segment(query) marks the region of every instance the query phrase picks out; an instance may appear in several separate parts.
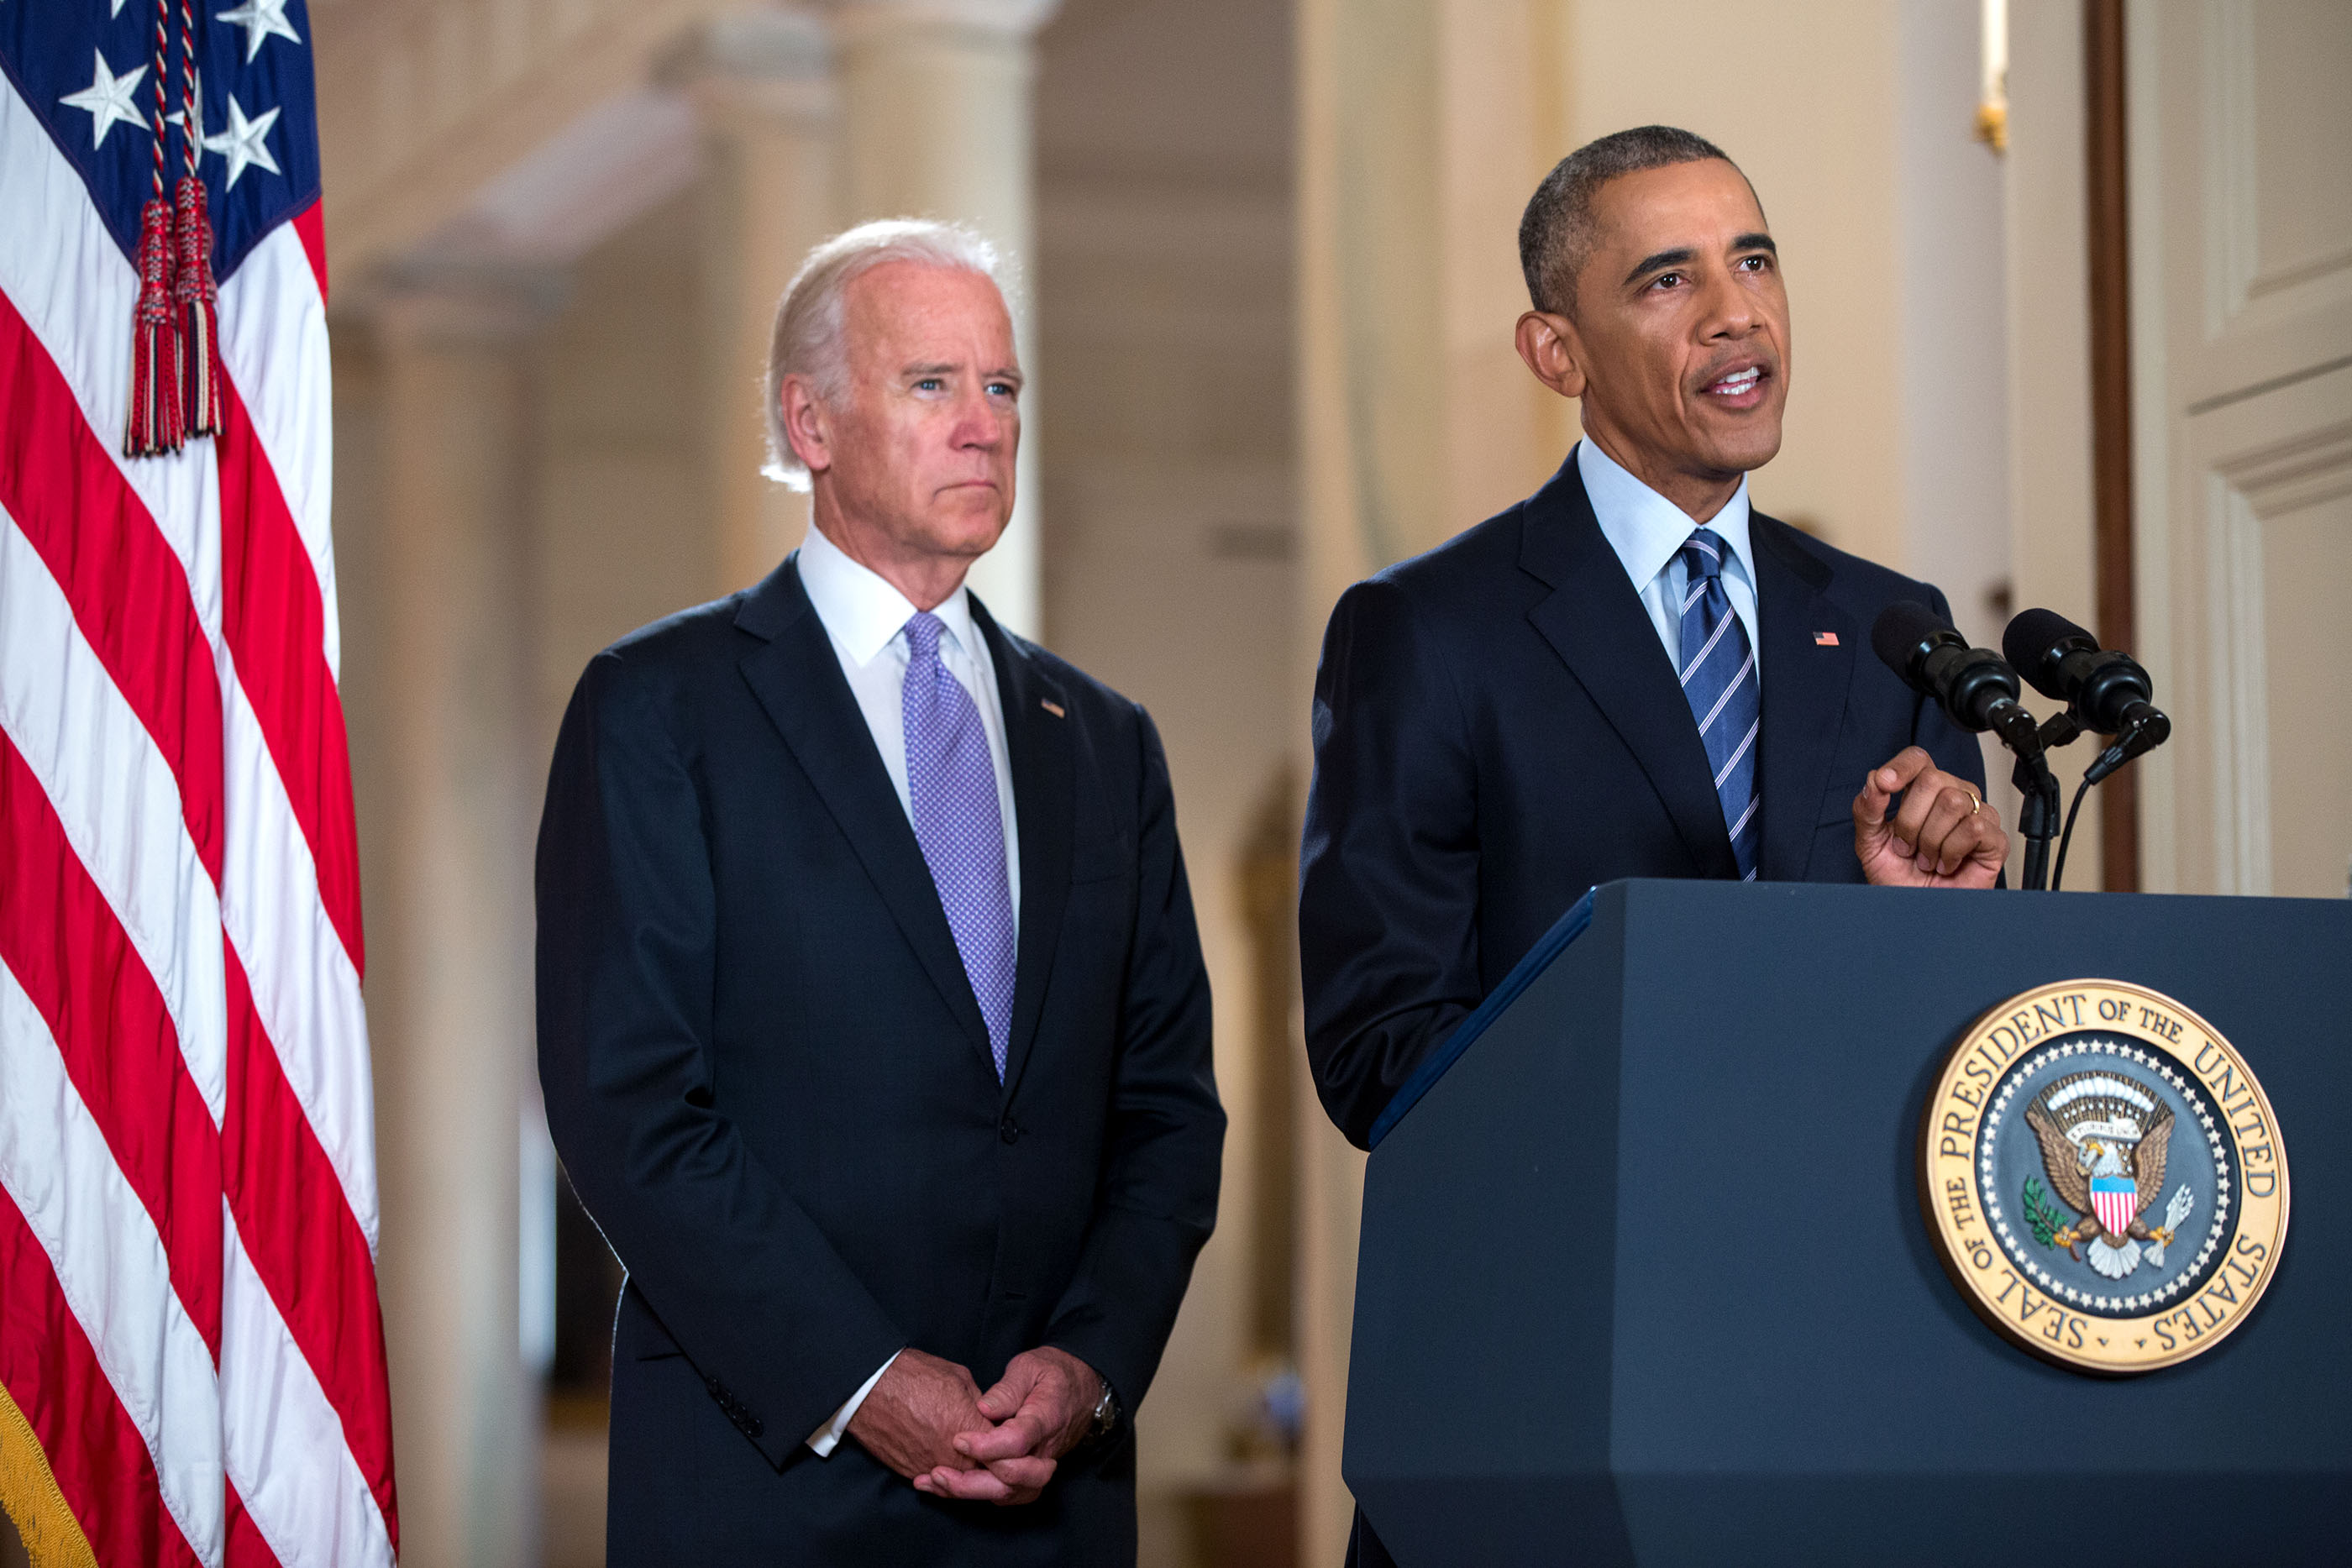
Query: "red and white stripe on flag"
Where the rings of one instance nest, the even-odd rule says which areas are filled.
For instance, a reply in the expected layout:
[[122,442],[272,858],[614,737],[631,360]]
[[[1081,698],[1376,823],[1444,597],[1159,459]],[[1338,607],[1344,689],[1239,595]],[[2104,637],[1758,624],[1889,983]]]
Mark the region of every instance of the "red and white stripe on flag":
[[2137,1205],[2136,1185],[2128,1178],[2102,1177],[2093,1177],[2092,1195],[2095,1217],[2107,1231],[2119,1237],[2126,1235],[2137,1215]]
[[180,35],[163,43],[175,107],[194,96],[217,245],[220,431],[164,457],[123,456],[138,280],[121,215],[163,135],[179,156],[187,141],[148,100],[157,14],[140,0],[45,0],[0,7],[0,1500],[40,1563],[388,1564],[397,1544],[387,1384],[374,1271],[376,1197],[352,795],[341,706],[329,507],[330,397],[307,17],[299,0],[265,0],[226,18],[173,5]]

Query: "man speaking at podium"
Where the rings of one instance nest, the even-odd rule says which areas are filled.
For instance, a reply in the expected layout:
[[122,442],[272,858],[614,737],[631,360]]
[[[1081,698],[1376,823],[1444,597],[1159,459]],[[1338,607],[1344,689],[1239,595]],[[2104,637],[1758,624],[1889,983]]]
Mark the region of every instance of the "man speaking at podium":
[[[1517,352],[1540,382],[1580,403],[1584,436],[1552,479],[1528,500],[1344,593],[1328,622],[1313,697],[1315,766],[1302,845],[1300,932],[1307,1051],[1325,1109],[1359,1146],[1398,1088],[1590,886],[1622,877],[1699,877],[1990,887],[2008,852],[1975,741],[1868,653],[1869,628],[1889,601],[1917,599],[1946,614],[1941,594],[1750,510],[1747,476],[1778,453],[1790,372],[1790,322],[1779,257],[1755,192],[1723,152],[1692,133],[1654,125],[1596,140],[1554,167],[1525,209],[1518,246],[1533,308],[1517,322]],[[1361,1519],[1350,1559],[1390,1561]],[[1688,983],[1707,985],[1707,954],[1692,953]]]

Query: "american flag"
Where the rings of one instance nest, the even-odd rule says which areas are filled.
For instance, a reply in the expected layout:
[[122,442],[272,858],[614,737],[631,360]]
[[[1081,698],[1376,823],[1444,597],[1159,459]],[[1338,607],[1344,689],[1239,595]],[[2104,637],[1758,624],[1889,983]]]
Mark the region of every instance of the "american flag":
[[[374,1273],[376,1203],[355,838],[337,665],[324,267],[310,23],[299,0],[0,0],[0,1508],[37,1563],[388,1563],[396,1545],[388,1394]],[[185,178],[193,132],[196,179],[180,196],[176,275],[186,286],[151,319],[138,273],[142,211]],[[185,395],[187,437],[167,431],[168,455],[130,456],[136,315],[183,367],[139,354],[144,391]],[[200,408],[214,319],[198,286],[205,255],[216,287],[217,412]],[[199,189],[210,235],[184,226]]]

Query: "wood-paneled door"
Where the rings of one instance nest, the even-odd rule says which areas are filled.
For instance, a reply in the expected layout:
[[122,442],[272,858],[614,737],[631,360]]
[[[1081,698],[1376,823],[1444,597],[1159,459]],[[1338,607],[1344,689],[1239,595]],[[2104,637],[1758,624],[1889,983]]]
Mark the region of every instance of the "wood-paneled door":
[[2137,588],[2139,646],[2177,726],[2171,744],[2142,763],[2143,885],[2153,891],[2345,896],[2352,863],[2352,679],[2344,664],[2352,614],[2352,6],[2340,0],[2133,0],[2127,16]]

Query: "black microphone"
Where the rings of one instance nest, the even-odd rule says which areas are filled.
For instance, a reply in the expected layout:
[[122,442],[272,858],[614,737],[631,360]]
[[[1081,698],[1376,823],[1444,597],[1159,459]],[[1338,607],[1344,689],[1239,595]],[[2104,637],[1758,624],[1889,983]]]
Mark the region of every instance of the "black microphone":
[[2003,635],[2003,650],[2011,664],[2042,694],[2067,703],[2084,728],[2105,736],[2129,731],[2143,737],[2142,750],[2168,738],[2169,719],[2152,705],[2152,683],[2145,669],[2126,653],[2102,650],[2091,633],[2052,610],[2035,608],[2023,611],[2011,620]]
[[2036,728],[2031,715],[2018,702],[2021,688],[2017,674],[1991,650],[1970,648],[1961,634],[1926,605],[1910,600],[1890,602],[1873,624],[1872,642],[1878,657],[1916,691],[1936,700],[1954,721],[1971,732],[1996,731],[2006,743],[2021,739]]

